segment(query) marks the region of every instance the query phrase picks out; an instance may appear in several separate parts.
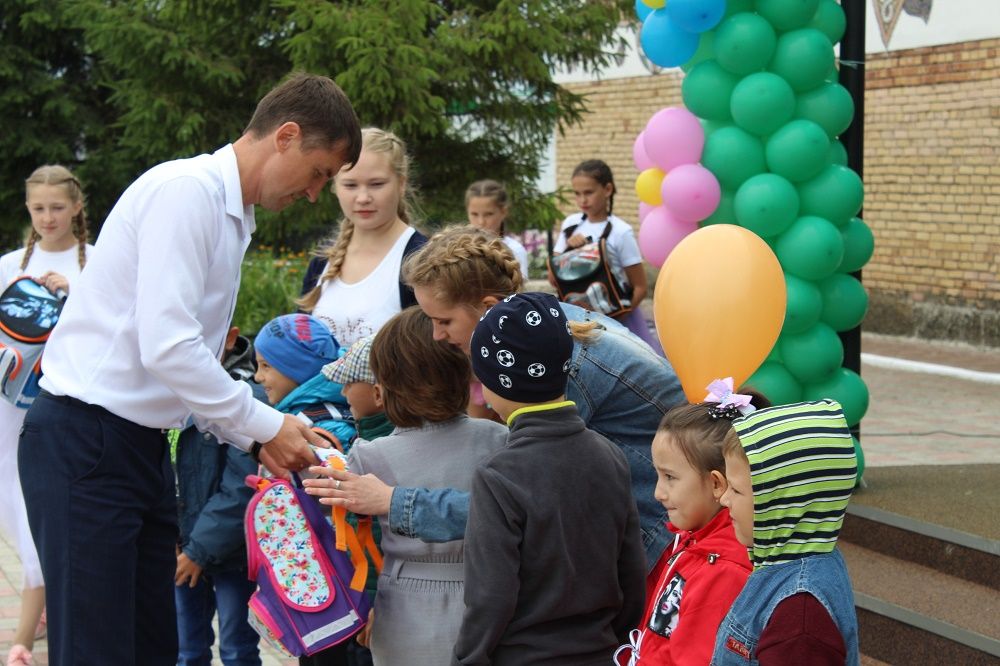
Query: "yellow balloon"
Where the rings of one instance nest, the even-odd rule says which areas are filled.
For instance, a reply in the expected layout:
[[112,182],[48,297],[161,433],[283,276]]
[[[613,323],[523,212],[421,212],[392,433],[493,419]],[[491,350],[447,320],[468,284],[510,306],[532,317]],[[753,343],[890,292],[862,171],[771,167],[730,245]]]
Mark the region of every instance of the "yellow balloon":
[[640,201],[653,206],[658,206],[662,204],[661,184],[665,175],[663,171],[654,167],[642,171],[637,178],[635,183],[636,191]]
[[647,6],[656,9],[663,8],[665,5],[665,0],[640,0]]
[[785,281],[781,267],[771,248],[753,232],[735,225],[719,224],[699,229],[682,240],[669,255],[658,276],[654,296],[654,317],[659,340],[681,382],[689,402],[702,402],[707,394],[706,387],[715,379],[732,377],[737,388],[764,362],[780,332],[786,309]]

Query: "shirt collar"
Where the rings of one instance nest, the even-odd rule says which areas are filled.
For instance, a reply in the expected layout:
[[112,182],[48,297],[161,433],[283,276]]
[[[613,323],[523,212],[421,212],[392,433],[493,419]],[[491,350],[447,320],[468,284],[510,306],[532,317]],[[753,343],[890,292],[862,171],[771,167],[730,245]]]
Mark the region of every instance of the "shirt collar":
[[241,225],[248,235],[252,234],[255,229],[255,213],[253,204],[244,206],[243,196],[238,165],[234,149],[232,144],[227,144],[214,153],[219,163],[222,177],[225,196],[226,214],[239,221]]

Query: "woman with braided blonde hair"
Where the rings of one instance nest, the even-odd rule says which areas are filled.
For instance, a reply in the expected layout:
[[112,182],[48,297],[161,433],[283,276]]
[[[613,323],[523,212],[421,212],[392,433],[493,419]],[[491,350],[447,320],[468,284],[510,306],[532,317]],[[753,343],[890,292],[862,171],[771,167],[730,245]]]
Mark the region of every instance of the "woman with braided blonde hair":
[[[71,282],[79,276],[93,247],[89,245],[83,193],[79,180],[66,168],[59,165],[45,165],[35,170],[26,181],[26,205],[32,225],[24,247],[0,257],[0,291],[17,277],[29,276],[55,294],[68,294]],[[18,666],[31,663],[30,651],[35,639],[44,633],[44,623],[41,619],[44,606],[44,586],[39,558],[30,531],[17,466],[18,435],[27,411],[0,399],[0,527],[16,545],[23,569],[23,587],[20,619],[7,660],[8,666]]]
[[390,131],[366,127],[362,132],[362,151],[357,163],[341,171],[334,179],[333,190],[338,198],[343,215],[337,236],[310,262],[303,284],[302,296],[297,303],[301,309],[326,323],[340,344],[347,348],[357,340],[373,334],[396,313],[415,303],[412,293],[399,279],[403,259],[426,242],[426,237],[413,228],[413,198],[409,175],[410,163],[404,142]]
[[[574,338],[566,396],[574,402],[588,427],[603,435],[623,450],[630,467],[633,495],[637,503],[647,561],[654,565],[672,537],[666,529],[666,511],[652,496],[658,478],[651,462],[651,442],[663,415],[673,406],[686,402],[680,384],[670,364],[617,321],[563,302],[561,307]],[[469,355],[472,330],[486,310],[523,286],[519,264],[501,239],[490,233],[470,228],[453,228],[437,234],[404,264],[404,279],[413,289],[419,305],[432,321],[435,340],[454,345]],[[468,506],[468,495],[457,491],[390,487],[373,477],[333,471],[329,476],[341,482],[335,489],[333,481],[318,493],[358,513],[388,514],[391,530],[428,541],[444,541],[463,537]]]

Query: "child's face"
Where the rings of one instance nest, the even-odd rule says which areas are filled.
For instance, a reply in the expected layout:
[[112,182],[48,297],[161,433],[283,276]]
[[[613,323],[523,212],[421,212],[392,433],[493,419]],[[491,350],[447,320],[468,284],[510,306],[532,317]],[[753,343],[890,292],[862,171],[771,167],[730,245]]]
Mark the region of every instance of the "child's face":
[[383,412],[383,404],[378,386],[365,382],[350,382],[342,387],[342,392],[348,403],[352,414],[356,420]]
[[287,377],[272,366],[257,352],[256,359],[258,368],[254,378],[264,389],[271,405],[276,405],[286,396],[298,386],[296,382]]
[[415,286],[414,295],[422,310],[432,320],[434,340],[448,343],[461,349],[468,356],[470,352],[469,347],[473,331],[483,313],[489,307],[497,302],[495,298],[488,297],[476,306],[465,304],[447,305],[436,296],[432,287],[424,286]]
[[571,183],[577,205],[581,212],[587,216],[588,220],[601,221],[607,219],[608,201],[613,191],[613,185],[610,183],[603,185],[593,178],[585,175],[578,175],[571,178]]
[[506,217],[507,212],[506,208],[502,207],[492,197],[471,197],[467,205],[467,215],[469,224],[474,227],[500,235],[501,227]]
[[753,545],[754,506],[750,470],[749,465],[746,460],[738,456],[725,456],[727,488],[721,499],[721,504],[729,509],[737,539],[743,545],[749,547]]
[[59,251],[71,248],[76,242],[72,232],[72,221],[82,208],[82,202],[73,202],[63,185],[32,184],[27,189],[26,206],[30,215],[33,229],[40,237],[39,246],[46,251]]
[[405,185],[392,168],[387,154],[363,149],[357,163],[350,168],[342,170],[337,176],[335,182],[335,191],[344,215],[354,223],[355,227],[367,230],[378,230],[397,220],[400,199]]
[[720,509],[719,499],[726,485],[718,473],[704,473],[692,466],[670,433],[659,431],[653,440],[652,449],[653,464],[657,472],[658,479],[653,496],[667,509],[670,522],[679,529],[694,531],[708,524]]

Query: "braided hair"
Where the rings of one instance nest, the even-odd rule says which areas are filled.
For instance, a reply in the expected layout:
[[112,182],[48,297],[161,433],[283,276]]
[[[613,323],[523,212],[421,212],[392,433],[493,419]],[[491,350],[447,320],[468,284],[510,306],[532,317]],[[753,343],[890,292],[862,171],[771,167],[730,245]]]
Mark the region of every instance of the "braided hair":
[[[73,174],[69,169],[60,165],[44,165],[35,169],[25,182],[26,191],[30,191],[32,186],[39,185],[61,186],[73,204],[81,204],[80,211],[74,216],[71,222],[71,230],[77,241],[79,267],[83,268],[86,262],[86,247],[88,240],[88,234],[86,216],[84,208],[85,199],[80,181]],[[33,253],[36,244],[42,237],[32,228],[26,240],[24,253],[19,270],[24,270],[27,266]]]

